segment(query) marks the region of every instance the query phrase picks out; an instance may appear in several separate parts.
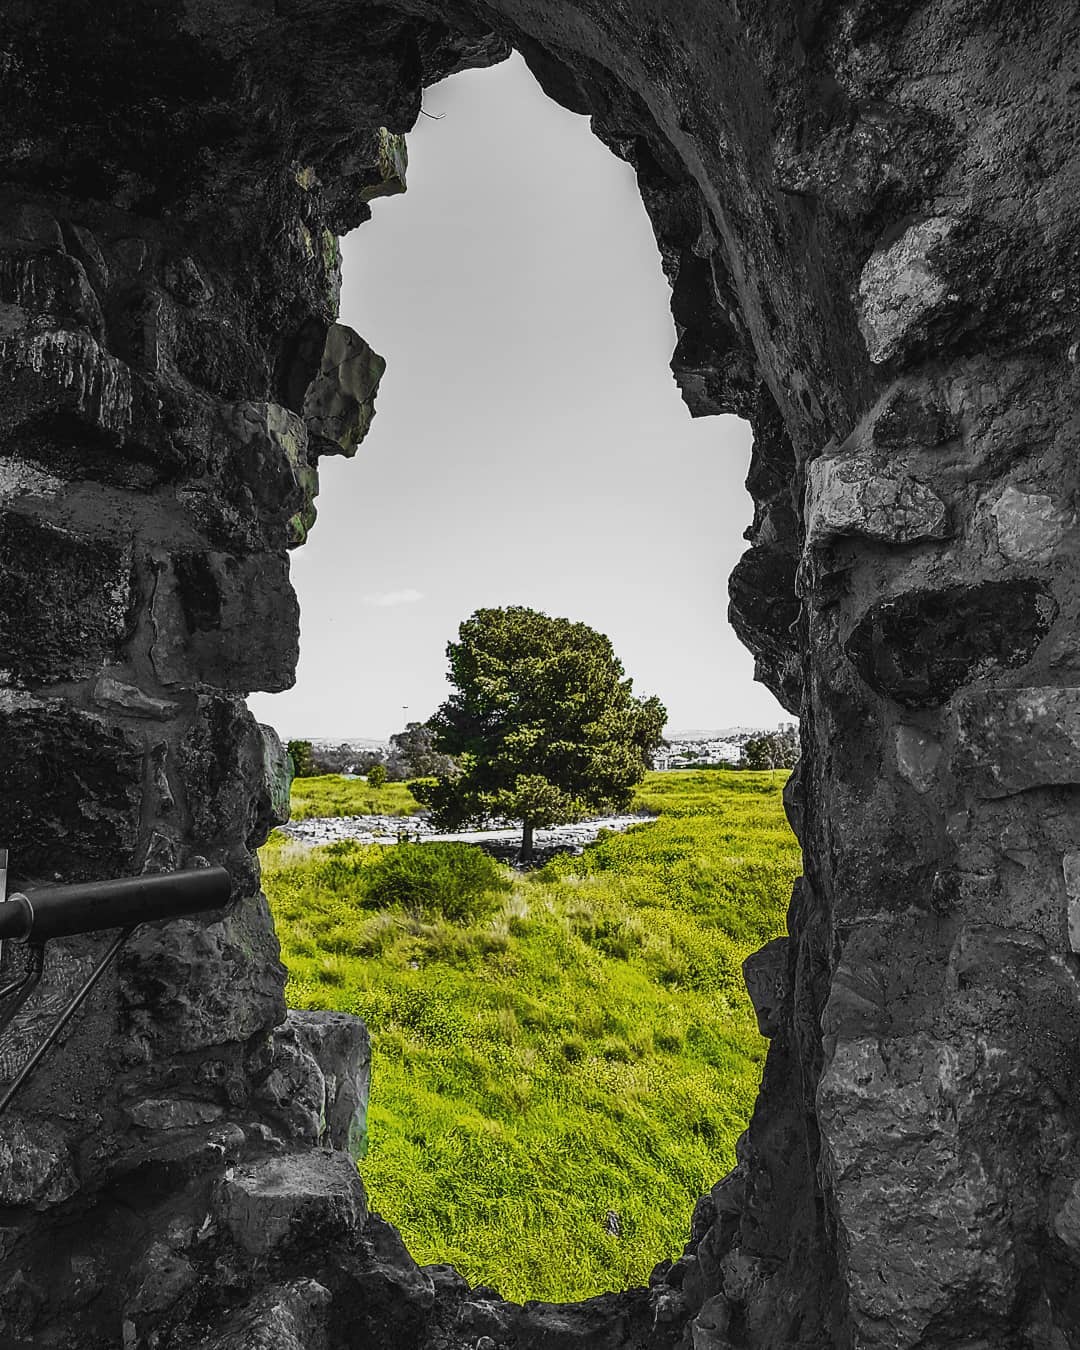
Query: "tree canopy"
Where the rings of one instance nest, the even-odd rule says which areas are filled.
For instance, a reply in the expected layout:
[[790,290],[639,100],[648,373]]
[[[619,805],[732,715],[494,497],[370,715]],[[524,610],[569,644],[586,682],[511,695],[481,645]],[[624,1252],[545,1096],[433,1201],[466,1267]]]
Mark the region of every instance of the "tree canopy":
[[798,728],[795,724],[782,724],[778,729],[747,740],[743,746],[740,767],[754,769],[793,768],[800,755],[800,744]]
[[313,775],[315,771],[313,760],[312,743],[307,740],[294,739],[287,742],[287,752],[293,766],[292,777],[308,777]]
[[626,809],[660,742],[667,711],[657,698],[637,698],[608,638],[589,626],[520,606],[478,610],[459,626],[459,641],[448,643],[449,677],[455,691],[429,721],[438,751],[455,757],[460,771],[414,789],[444,828],[453,829],[496,815],[524,821],[522,858],[531,858],[533,828],[582,818],[590,813]]
[[428,724],[411,720],[402,731],[390,737],[390,752],[387,762],[388,777],[392,781],[403,781],[410,778],[443,776],[450,777],[456,772],[456,764],[448,755],[440,753],[435,749],[435,730]]

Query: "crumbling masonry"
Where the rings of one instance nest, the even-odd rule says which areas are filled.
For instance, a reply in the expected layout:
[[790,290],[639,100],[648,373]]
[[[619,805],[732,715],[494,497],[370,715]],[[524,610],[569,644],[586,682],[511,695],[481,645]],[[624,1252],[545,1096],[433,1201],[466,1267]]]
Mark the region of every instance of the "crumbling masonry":
[[[0,835],[22,880],[93,878],[187,865],[196,854],[229,867],[236,897],[227,912],[141,931],[52,1061],[0,1123],[0,1341],[5,1347],[490,1349],[811,1350],[1077,1350],[1080,1334],[1080,680],[1076,393],[1080,345],[1080,12],[1073,0],[108,0],[6,0],[0,11],[0,724]],[[241,695],[291,682],[298,621],[285,558],[311,527],[319,457],[352,452],[367,428],[382,362],[336,318],[339,235],[362,222],[371,197],[401,185],[400,137],[416,120],[424,84],[504,57],[512,43],[547,89],[635,167],[674,294],[676,376],[692,413],[736,412],[753,422],[755,520],[731,585],[733,618],[765,681],[802,721],[804,753],[788,802],[807,859],[784,939],[753,960],[749,978],[772,1051],[738,1168],[699,1204],[687,1253],[651,1287],[572,1308],[506,1305],[447,1270],[419,1271],[366,1202],[347,1150],[364,1087],[364,1032],[351,1018],[284,1017],[281,967],[253,852],[284,807],[281,748],[247,714]],[[102,945],[84,938],[57,945],[40,995],[0,1051],[5,1077]]]

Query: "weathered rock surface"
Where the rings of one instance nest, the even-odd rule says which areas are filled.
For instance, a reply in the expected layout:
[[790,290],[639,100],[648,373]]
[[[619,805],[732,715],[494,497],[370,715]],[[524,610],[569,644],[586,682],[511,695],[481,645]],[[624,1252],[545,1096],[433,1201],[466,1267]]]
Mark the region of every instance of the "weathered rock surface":
[[[17,879],[100,877],[209,859],[231,869],[236,897],[228,913],[142,931],[19,1103],[0,1238],[0,1339],[16,1348],[244,1346],[725,1350],[1080,1348],[1080,1000],[1077,988],[1080,745],[1075,402],[1080,376],[1080,35],[1073,6],[1054,0],[817,0],[813,3],[474,0],[239,4],[210,0],[93,6],[11,0],[0,19],[0,552],[3,556],[0,814]],[[427,83],[504,56],[514,43],[546,89],[634,166],[672,290],[675,376],[692,414],[735,412],[753,422],[751,546],[731,577],[731,617],[767,685],[801,718],[804,758],[786,798],[807,863],[793,896],[787,941],[747,967],[771,1049],[734,1175],[699,1204],[687,1249],[650,1287],[571,1308],[507,1305],[444,1271],[419,1272],[392,1230],[360,1205],[347,1156],[319,1148],[354,1136],[364,1048],[355,1031],[285,1027],[281,969],[252,851],[285,810],[281,755],[244,710],[242,694],[290,682],[298,623],[284,558],[314,525],[319,456],[351,452],[370,424],[381,359],[338,320],[338,234],[366,220],[370,199],[404,186],[404,145]],[[59,948],[13,1045],[99,948],[90,938]],[[332,1239],[305,1225],[305,1197],[332,1216]]]
[[254,1257],[267,1256],[285,1242],[333,1242],[359,1227],[367,1214],[367,1202],[363,1186],[353,1161],[345,1154],[315,1149],[305,1153],[292,1153],[231,1169],[222,1181],[215,1205],[215,1217],[236,1244]]
[[266,1076],[257,1084],[256,1100],[261,1108],[293,1138],[345,1151],[356,1160],[364,1155],[367,1144],[367,1105],[371,1064],[370,1040],[364,1023],[349,1014],[290,1010],[285,1022],[272,1032]]

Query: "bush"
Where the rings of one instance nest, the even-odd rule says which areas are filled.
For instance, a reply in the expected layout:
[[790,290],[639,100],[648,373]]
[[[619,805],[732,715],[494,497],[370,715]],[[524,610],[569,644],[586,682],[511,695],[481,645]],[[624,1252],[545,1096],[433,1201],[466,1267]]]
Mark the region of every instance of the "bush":
[[385,765],[381,763],[375,763],[367,770],[366,780],[369,787],[373,789],[377,790],[383,787],[387,781],[387,769]]
[[402,843],[386,849],[381,857],[364,869],[361,875],[366,902],[381,907],[398,906],[415,918],[430,921],[442,918],[461,923],[473,922],[488,916],[497,905],[499,895],[508,891],[511,884],[501,866],[475,846],[453,842],[435,842],[423,844]]

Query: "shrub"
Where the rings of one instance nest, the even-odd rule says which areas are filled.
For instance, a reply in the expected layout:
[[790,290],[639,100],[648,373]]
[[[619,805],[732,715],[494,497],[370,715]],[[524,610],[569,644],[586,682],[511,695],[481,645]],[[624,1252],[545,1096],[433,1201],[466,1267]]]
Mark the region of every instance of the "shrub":
[[422,844],[403,843],[387,849],[376,861],[363,869],[361,876],[366,902],[380,907],[398,906],[415,918],[429,921],[442,918],[461,923],[472,922],[488,916],[497,905],[499,896],[511,889],[504,868],[475,846],[454,842],[434,842]]
[[369,768],[366,777],[367,784],[371,788],[377,790],[383,787],[387,780],[387,769],[385,765],[381,763],[376,763]]

